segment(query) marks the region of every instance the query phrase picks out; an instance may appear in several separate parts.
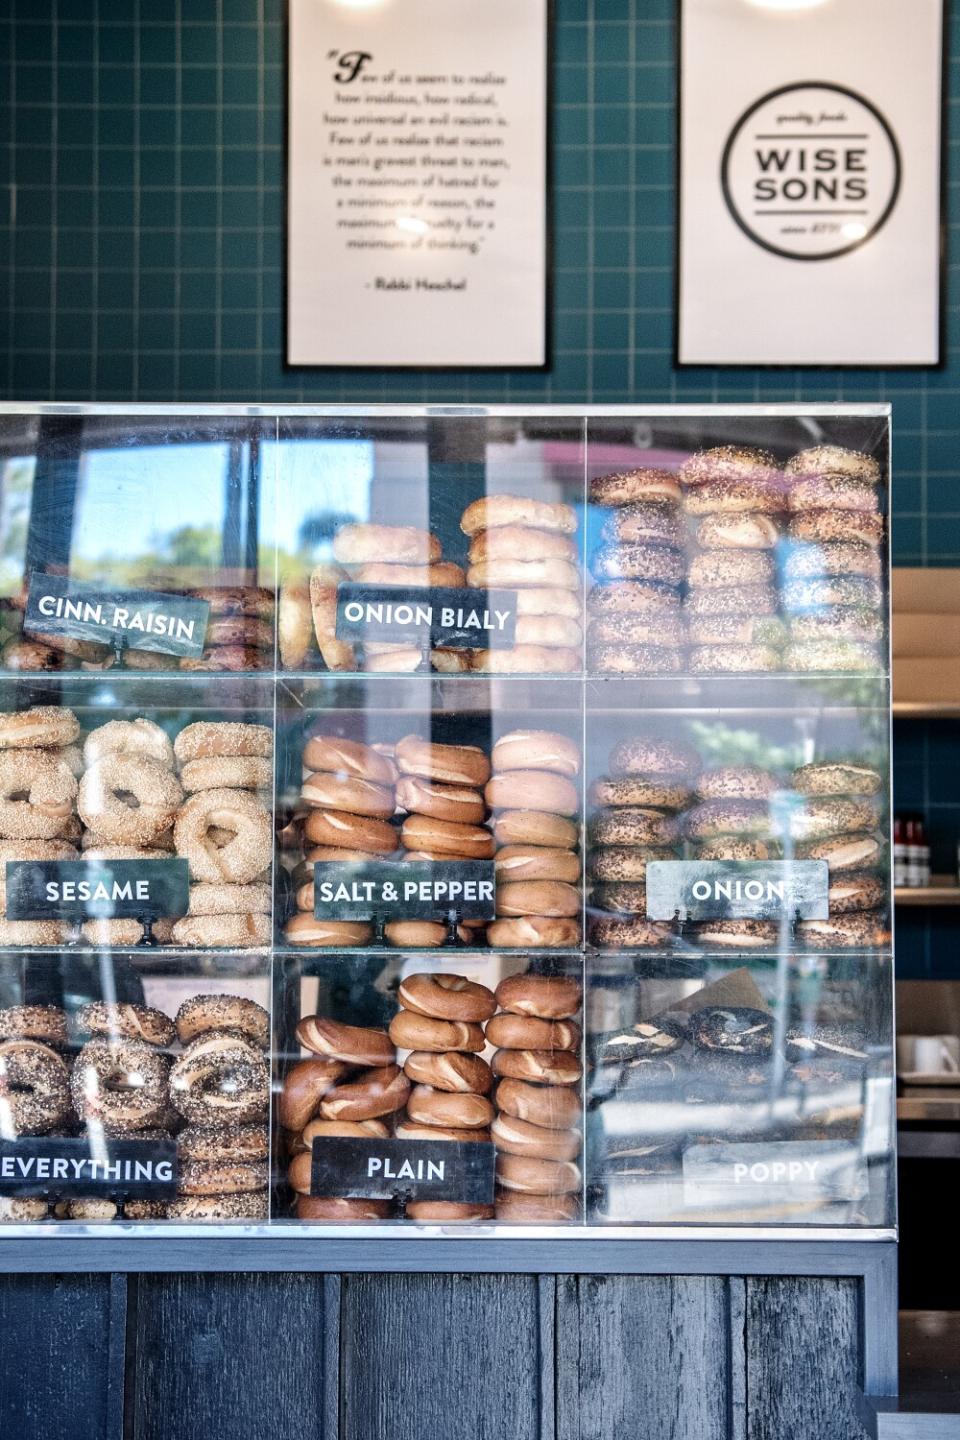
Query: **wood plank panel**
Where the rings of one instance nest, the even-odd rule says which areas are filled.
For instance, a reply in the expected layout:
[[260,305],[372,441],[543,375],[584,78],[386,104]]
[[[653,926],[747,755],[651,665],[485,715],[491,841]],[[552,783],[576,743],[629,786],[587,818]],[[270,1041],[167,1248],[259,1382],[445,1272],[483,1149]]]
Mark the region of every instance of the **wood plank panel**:
[[746,1321],[748,1440],[860,1440],[864,1433],[856,1412],[856,1393],[859,1377],[860,1351],[858,1282],[850,1279],[755,1278],[747,1280]]
[[615,1435],[629,1436],[631,1440],[728,1440],[735,1434],[736,1412],[730,1365],[730,1311],[726,1281],[717,1277],[568,1276],[559,1278],[557,1317],[557,1440],[606,1440]]
[[[341,1314],[341,1403],[340,1440],[515,1440],[541,1440],[541,1309],[546,1308],[548,1325],[553,1304],[543,1306],[542,1285],[535,1276],[427,1275],[344,1275]],[[552,1396],[547,1396],[545,1412],[552,1414]]]
[[335,1432],[325,1429],[324,1343],[328,1285],[323,1275],[269,1274],[140,1276],[132,1285],[129,1333],[126,1440],[207,1440],[218,1435],[233,1440],[264,1440],[268,1437],[309,1436],[311,1440],[335,1440]]
[[111,1366],[111,1319],[118,1285],[125,1286],[125,1280],[111,1282],[109,1275],[31,1276],[0,1276],[0,1435],[17,1440],[120,1440],[122,1361],[122,1342],[119,1351],[120,1369],[115,1374]]

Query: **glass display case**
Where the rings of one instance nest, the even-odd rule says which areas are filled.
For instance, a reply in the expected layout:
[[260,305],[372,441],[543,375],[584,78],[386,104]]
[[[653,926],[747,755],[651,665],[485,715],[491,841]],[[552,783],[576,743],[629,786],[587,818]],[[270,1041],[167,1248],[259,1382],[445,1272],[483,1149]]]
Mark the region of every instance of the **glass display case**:
[[0,777],[0,1188],[4,1235],[226,1232],[243,1236],[422,1235],[605,1237],[668,1233],[890,1235],[894,1223],[888,588],[889,413],[886,407],[443,408],[164,408],[0,406]]

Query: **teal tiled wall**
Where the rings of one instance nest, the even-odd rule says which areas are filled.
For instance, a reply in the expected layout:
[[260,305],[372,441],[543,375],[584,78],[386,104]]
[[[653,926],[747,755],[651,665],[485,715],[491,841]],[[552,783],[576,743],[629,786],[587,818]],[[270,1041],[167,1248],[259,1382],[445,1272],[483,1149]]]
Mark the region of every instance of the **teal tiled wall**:
[[[285,370],[282,361],[284,7],[281,0],[5,0],[0,17],[0,166],[7,198],[0,220],[0,262],[6,290],[0,346],[0,395],[6,398],[189,400],[599,402],[893,400],[895,421],[894,550],[898,564],[960,564],[960,369],[954,356],[960,313],[948,285],[947,335],[951,362],[940,372],[683,371],[672,366],[675,44],[675,0],[555,0],[552,133],[554,193],[552,356],[548,373],[364,373]],[[938,783],[956,732],[939,726],[897,728],[899,803],[932,803],[938,858],[944,861],[960,831],[960,790],[952,800]],[[960,973],[960,923],[913,914],[901,929],[903,963],[918,973]],[[960,140],[960,15],[952,21],[947,159],[950,232],[960,221],[960,193],[954,160]]]

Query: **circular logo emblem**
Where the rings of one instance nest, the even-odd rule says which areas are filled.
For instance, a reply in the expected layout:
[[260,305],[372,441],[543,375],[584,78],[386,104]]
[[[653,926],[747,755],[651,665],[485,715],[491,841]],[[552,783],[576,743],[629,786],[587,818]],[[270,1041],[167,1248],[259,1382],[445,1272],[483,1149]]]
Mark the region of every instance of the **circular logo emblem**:
[[824,82],[806,82],[780,88],[762,97],[739,118],[728,139],[722,157],[721,180],[725,202],[735,222],[756,244],[777,255],[803,261],[830,259],[852,251],[870,240],[885,224],[896,204],[901,182],[900,150],[890,125],[875,106],[851,90]]

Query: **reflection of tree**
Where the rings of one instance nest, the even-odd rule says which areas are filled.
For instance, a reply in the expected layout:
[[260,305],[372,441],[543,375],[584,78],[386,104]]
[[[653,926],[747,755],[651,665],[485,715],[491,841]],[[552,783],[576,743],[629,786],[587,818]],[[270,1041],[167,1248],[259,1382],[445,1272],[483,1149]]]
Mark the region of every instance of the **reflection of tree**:
[[0,483],[2,487],[0,494],[0,590],[7,595],[19,589],[22,582],[35,460],[25,458],[9,461],[0,468]]

